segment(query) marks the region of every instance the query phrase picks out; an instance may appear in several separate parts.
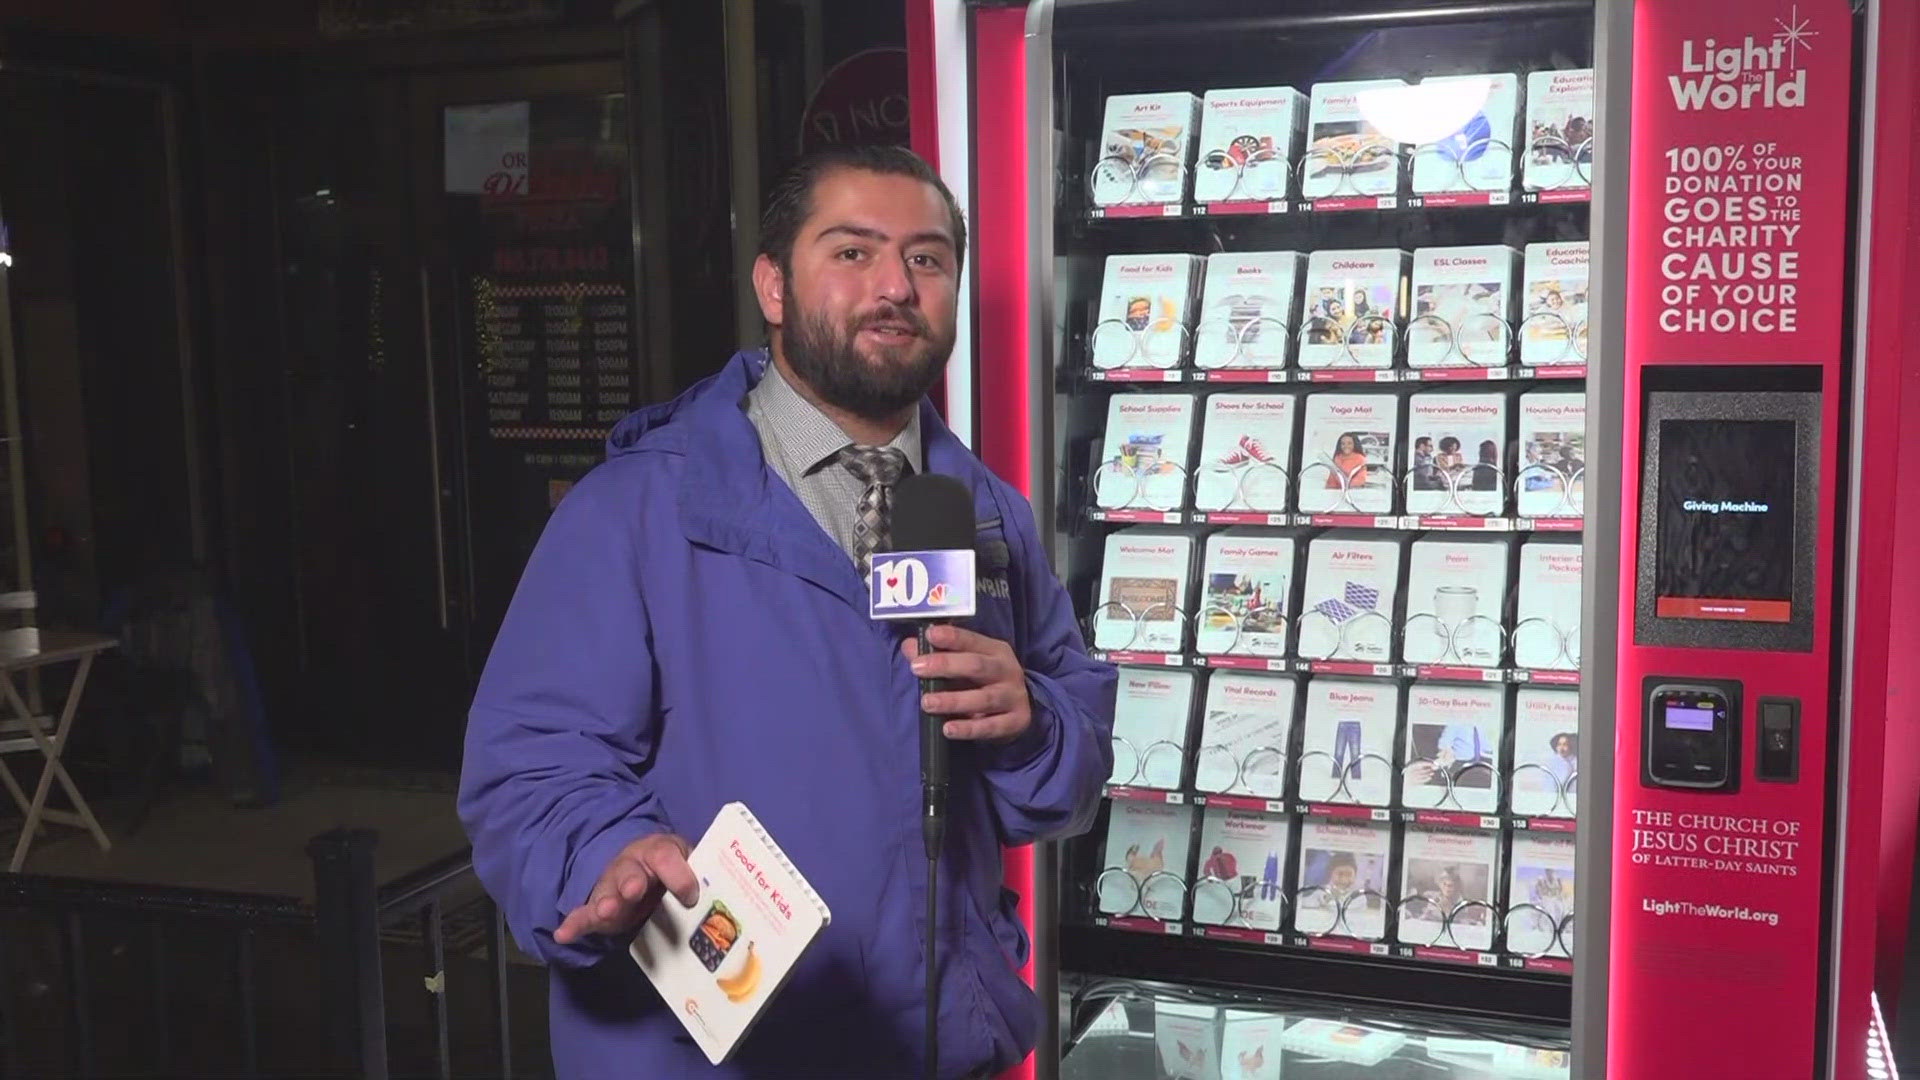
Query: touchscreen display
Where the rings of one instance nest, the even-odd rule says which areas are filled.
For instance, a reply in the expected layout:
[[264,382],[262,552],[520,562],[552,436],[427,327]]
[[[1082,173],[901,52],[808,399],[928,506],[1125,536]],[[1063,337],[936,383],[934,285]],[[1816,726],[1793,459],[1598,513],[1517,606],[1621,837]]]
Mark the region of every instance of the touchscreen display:
[[1794,538],[1795,423],[1790,420],[1714,420],[1664,419],[1659,422],[1659,477],[1655,587],[1656,614],[1662,618],[1784,622],[1792,621]]
[[1713,730],[1715,711],[1712,707],[1695,707],[1676,705],[1668,705],[1665,709],[1665,724],[1670,729],[1709,732]]

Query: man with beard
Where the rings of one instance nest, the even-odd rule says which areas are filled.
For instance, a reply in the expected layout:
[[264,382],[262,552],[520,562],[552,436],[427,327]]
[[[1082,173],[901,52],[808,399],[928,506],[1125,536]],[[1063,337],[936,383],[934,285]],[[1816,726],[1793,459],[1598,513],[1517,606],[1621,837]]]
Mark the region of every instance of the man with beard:
[[[478,872],[522,946],[550,966],[552,1049],[558,1077],[884,1078],[924,1076],[925,868],[919,821],[919,711],[945,716],[954,759],[938,904],[940,1078],[993,1076],[1034,1047],[1040,1005],[1018,974],[1030,946],[1001,877],[1001,848],[1084,831],[1109,771],[1116,671],[1087,657],[1066,593],[1050,571],[1029,504],[972,457],[926,400],[953,346],[966,226],[949,193],[924,162],[901,148],[838,149],[803,161],[770,195],[752,279],[770,332],[770,349],[746,351],[675,401],[630,415],[609,436],[609,459],[578,483],[556,510],[531,558],[486,667],[471,713],[459,802]],[[625,950],[666,889],[692,907],[701,891],[684,857],[727,801],[746,803],[831,909],[831,921],[726,1065],[712,1068]],[[889,491],[901,476],[922,471],[955,476],[972,490],[981,548],[978,615],[932,632],[936,653],[922,658],[902,629],[868,618],[864,564],[885,545]],[[950,689],[922,697],[920,676],[947,679]]]

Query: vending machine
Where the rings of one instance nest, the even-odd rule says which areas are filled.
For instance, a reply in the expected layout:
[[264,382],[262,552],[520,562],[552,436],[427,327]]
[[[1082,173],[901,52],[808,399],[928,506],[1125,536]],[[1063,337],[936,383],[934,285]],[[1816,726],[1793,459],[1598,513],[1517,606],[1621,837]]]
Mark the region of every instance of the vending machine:
[[1028,1075],[1246,1080],[1310,1077],[1870,1078],[1893,1072],[1875,1007],[1875,962],[1906,929],[1876,915],[1908,874],[1882,872],[1883,851],[1912,850],[1914,772],[1882,782],[1912,751],[1886,735],[1892,613],[1913,588],[1894,560],[1902,395],[1904,289],[1918,284],[1907,203],[1915,127],[1913,5],[1832,0],[1051,0],[1014,4],[911,3],[916,140],[959,193],[975,229],[969,354],[947,392],[983,460],[1028,492],[1094,651],[1120,668],[1112,774],[1091,832],[1009,857],[1010,883],[1028,897],[1034,984],[1052,1013]]

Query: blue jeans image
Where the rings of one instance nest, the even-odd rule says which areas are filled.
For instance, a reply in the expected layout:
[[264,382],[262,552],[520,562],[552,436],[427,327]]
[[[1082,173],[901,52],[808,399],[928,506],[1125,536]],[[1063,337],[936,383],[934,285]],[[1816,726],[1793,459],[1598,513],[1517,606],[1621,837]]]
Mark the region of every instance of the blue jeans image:
[[1362,722],[1357,719],[1343,719],[1337,722],[1332,771],[1332,777],[1336,779],[1341,776],[1346,765],[1352,765],[1354,779],[1361,779],[1361,759]]
[[1265,901],[1272,901],[1278,897],[1279,889],[1279,868],[1277,852],[1269,852],[1265,861],[1260,887],[1260,900]]

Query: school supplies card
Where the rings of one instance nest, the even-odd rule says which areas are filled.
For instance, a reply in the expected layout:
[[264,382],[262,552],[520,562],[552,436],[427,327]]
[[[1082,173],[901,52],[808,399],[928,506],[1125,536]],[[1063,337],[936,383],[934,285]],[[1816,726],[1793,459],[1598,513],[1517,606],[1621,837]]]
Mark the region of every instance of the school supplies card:
[[688,909],[669,892],[631,945],[631,955],[714,1065],[725,1062],[784,983],[801,956],[830,921],[830,911],[742,803],[728,803],[721,810],[687,860],[701,887],[696,905]]

